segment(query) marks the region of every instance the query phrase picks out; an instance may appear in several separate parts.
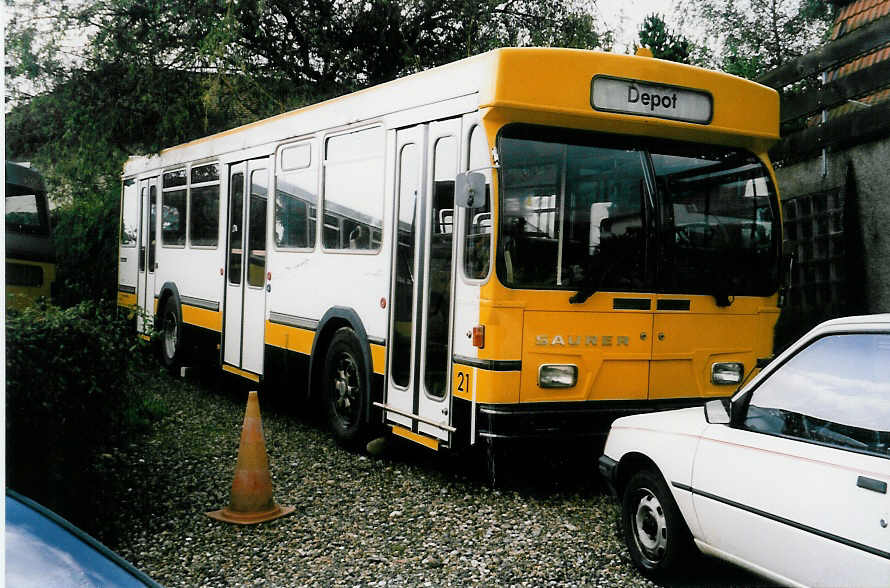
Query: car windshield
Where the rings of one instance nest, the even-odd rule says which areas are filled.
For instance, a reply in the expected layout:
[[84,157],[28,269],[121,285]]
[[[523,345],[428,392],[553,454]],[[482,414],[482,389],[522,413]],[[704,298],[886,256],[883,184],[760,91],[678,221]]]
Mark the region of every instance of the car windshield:
[[792,357],[768,377],[752,393],[744,423],[751,430],[805,439],[840,447],[890,457],[890,334],[882,333],[832,334],[818,339]]
[[614,290],[735,295],[768,295],[777,291],[779,239],[777,201],[767,169],[755,155],[739,149],[621,137],[513,124],[503,130],[499,138],[501,206],[497,272],[503,284],[516,288]]

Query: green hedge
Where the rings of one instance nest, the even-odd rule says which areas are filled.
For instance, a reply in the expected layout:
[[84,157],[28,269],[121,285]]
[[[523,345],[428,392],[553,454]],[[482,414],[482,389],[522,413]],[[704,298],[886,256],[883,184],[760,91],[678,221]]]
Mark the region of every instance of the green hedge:
[[83,504],[92,463],[100,453],[123,442],[147,423],[154,407],[135,381],[136,372],[144,372],[147,365],[130,323],[118,317],[116,307],[109,303],[86,302],[64,309],[49,305],[38,305],[19,311],[8,311],[6,327],[6,468],[8,486],[75,518],[72,505]]

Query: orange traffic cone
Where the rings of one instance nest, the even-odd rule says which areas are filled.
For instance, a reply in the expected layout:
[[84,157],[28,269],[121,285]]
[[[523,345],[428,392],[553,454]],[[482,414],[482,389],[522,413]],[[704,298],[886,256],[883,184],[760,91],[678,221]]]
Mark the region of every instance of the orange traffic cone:
[[235,473],[232,485],[230,504],[226,509],[205,513],[212,518],[227,522],[241,524],[253,524],[274,519],[294,512],[294,507],[283,507],[276,504],[273,498],[272,486],[260,415],[257,392],[252,390],[249,394],[242,431]]

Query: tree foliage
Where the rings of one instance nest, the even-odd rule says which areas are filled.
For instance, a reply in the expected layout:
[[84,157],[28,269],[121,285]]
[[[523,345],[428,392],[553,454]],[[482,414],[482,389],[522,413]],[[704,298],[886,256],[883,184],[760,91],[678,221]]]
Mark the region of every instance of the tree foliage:
[[653,12],[645,18],[638,31],[640,46],[649,48],[653,53],[654,57],[681,63],[690,64],[694,63],[693,55],[696,48],[693,42],[681,34],[670,30],[662,15]]
[[99,297],[114,291],[120,169],[128,154],[148,154],[169,146],[497,47],[508,45],[550,45],[609,49],[613,36],[593,19],[591,0],[165,0],[34,0],[12,4],[6,28],[7,78],[6,158],[31,161],[46,175],[51,195],[62,206],[56,210],[60,273],[73,297]]
[[698,23],[717,47],[715,65],[723,70],[749,79],[753,79],[815,49],[824,39],[833,19],[833,9],[827,0],[703,0],[687,6],[693,21]]

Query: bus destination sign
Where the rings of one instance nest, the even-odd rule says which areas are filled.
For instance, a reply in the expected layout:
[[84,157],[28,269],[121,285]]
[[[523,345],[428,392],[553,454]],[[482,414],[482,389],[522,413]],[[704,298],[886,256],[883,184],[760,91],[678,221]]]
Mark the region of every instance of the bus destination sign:
[[710,124],[713,114],[713,100],[709,93],[698,90],[673,86],[645,83],[635,80],[603,76],[597,76],[592,79],[591,90],[591,104],[594,109],[601,111],[640,115],[703,124]]

